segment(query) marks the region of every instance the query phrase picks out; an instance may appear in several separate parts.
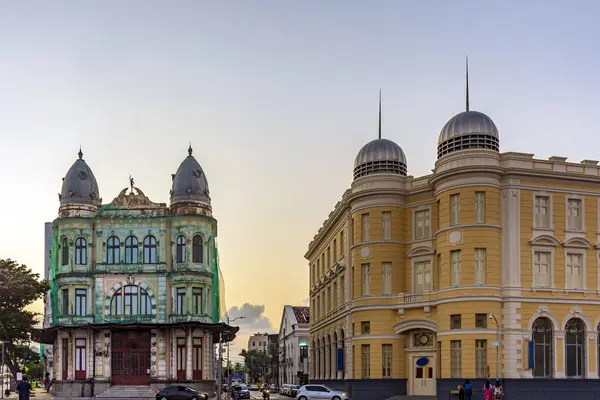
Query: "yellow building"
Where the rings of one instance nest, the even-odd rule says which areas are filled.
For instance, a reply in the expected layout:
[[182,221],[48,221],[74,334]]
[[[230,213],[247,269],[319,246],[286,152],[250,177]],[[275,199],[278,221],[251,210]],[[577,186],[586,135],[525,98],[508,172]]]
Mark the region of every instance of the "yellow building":
[[436,164],[431,175],[419,177],[408,176],[406,157],[398,144],[381,137],[366,144],[356,156],[353,182],[314,237],[305,256],[310,266],[310,307],[311,379],[357,392],[364,389],[383,394],[436,395],[444,399],[460,379],[503,379],[507,397],[519,399],[516,390],[525,386],[536,387],[544,377],[544,385],[568,384],[568,378],[592,378],[599,389],[598,370],[600,307],[600,225],[599,221],[600,169],[597,161],[585,160],[575,164],[560,156],[541,161],[526,153],[499,153],[499,134],[494,122],[484,114],[468,110],[450,119],[440,132]]

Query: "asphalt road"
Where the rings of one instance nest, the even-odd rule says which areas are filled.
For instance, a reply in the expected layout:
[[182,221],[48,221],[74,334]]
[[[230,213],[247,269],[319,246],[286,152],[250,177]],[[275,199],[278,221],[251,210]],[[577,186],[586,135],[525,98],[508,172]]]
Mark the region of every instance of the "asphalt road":
[[[271,393],[270,398],[272,400],[282,400],[286,399],[293,400],[294,398],[286,396],[284,396],[280,394],[275,394]],[[262,400],[263,398],[261,393],[257,392],[251,392],[251,399],[254,400]]]

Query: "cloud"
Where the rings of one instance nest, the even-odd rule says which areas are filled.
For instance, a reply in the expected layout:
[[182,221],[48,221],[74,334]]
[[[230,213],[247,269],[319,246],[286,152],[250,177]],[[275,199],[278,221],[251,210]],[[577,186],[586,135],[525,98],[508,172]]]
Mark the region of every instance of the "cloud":
[[[265,333],[278,333],[269,319],[264,316],[265,305],[255,305],[246,303],[239,307],[235,306],[228,309],[228,315],[232,326],[238,326],[240,329],[236,336],[236,338],[232,344],[230,354],[232,362],[241,361],[239,354],[242,349],[247,349],[247,345],[249,337],[258,332]],[[234,321],[233,320],[239,317],[245,317]]]

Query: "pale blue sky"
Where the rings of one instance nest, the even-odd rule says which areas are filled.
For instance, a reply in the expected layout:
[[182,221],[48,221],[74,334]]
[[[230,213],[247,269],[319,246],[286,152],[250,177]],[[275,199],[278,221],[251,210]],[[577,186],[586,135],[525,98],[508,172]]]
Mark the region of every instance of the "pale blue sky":
[[[0,257],[12,257],[42,272],[43,258],[43,222],[56,217],[61,180],[83,145],[84,156],[96,175],[104,202],[110,202],[133,174],[137,185],[156,202],[168,202],[171,179],[191,140],[197,157],[209,178],[214,213],[219,222],[221,264],[227,284],[227,305],[240,307],[245,302],[266,306],[265,313],[277,330],[283,304],[301,304],[308,295],[308,272],[303,255],[311,239],[351,181],[354,156],[363,144],[377,135],[377,89],[383,90],[383,134],[401,145],[407,154],[409,175],[426,175],[435,163],[437,135],[447,119],[464,109],[464,57],[470,55],[471,107],[492,116],[500,131],[500,150],[530,152],[545,158],[552,155],[568,156],[571,161],[599,158],[600,130],[595,120],[600,106],[599,3],[591,1],[213,1],[10,1],[0,2],[0,192],[3,228],[0,232]],[[267,291],[256,282],[274,282],[273,273],[282,280]]]

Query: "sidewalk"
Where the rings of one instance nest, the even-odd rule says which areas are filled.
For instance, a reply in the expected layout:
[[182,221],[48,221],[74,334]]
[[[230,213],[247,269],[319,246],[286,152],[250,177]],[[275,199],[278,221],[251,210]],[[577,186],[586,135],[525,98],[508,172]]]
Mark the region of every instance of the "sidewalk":
[[[53,398],[52,392],[48,393],[42,388],[36,388],[31,391],[31,393],[30,398],[35,399],[39,398],[43,398],[48,400]],[[11,392],[10,396],[4,396],[4,398],[13,399],[18,399],[18,394],[15,392]]]

